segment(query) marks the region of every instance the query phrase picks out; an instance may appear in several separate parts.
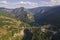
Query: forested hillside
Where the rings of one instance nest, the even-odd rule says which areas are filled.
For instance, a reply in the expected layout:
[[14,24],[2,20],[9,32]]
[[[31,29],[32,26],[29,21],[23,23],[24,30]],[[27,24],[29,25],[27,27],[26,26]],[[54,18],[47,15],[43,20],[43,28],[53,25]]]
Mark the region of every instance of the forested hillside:
[[[0,12],[0,40],[15,40],[19,39],[17,40],[22,40],[18,38],[21,37],[19,38],[22,38],[22,36],[20,37],[20,36],[19,33],[20,35],[20,32],[22,29],[22,27],[29,27],[31,25],[27,25],[29,24],[23,22],[19,20],[14,18],[15,17],[11,17],[13,16],[7,12],[1,11]],[[19,35],[18,36],[14,36],[16,35],[14,34]],[[16,37],[18,37],[16,39],[15,38]]]
[[55,6],[51,7],[47,6],[49,7],[39,7],[31,9],[25,9],[24,7],[13,9],[0,8],[0,40],[60,40],[60,6]]

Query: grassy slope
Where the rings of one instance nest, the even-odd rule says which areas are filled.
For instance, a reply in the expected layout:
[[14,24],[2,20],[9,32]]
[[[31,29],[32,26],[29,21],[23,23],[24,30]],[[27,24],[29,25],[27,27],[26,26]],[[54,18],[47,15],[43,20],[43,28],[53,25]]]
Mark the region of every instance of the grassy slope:
[[[26,27],[30,25],[26,24],[27,23],[21,22],[21,21],[13,18],[11,18],[13,15],[10,14],[10,13],[7,12],[4,12],[4,11],[0,11],[0,40],[10,40],[12,36],[12,40],[14,39],[15,40],[19,39],[20,40],[21,38],[19,39],[19,38],[14,39],[13,37],[15,33],[19,33],[21,29],[20,30],[17,30],[22,27]],[[18,31],[19,31],[19,32]],[[19,36],[18,36],[19,37]]]

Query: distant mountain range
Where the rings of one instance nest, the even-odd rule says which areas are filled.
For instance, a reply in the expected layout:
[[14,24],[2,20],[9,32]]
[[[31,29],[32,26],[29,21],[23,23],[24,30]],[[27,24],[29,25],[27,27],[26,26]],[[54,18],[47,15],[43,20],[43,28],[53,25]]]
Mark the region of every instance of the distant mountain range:
[[54,6],[50,7],[52,6],[48,7],[50,6],[46,7],[47,6],[43,7],[39,7],[30,9],[25,9],[24,7],[13,9],[1,8],[0,7],[0,11],[3,10],[1,11],[6,11],[14,15],[14,17],[19,18],[17,19],[21,19],[21,18],[26,21],[28,17],[28,16],[32,18],[33,17],[35,21],[34,24],[36,25],[37,24],[42,25],[47,24],[60,25],[60,6]]
[[56,6],[46,12],[44,12],[44,13],[39,15],[38,13],[39,17],[37,21],[40,23],[38,24],[52,24],[58,26],[56,25],[60,25],[60,6]]

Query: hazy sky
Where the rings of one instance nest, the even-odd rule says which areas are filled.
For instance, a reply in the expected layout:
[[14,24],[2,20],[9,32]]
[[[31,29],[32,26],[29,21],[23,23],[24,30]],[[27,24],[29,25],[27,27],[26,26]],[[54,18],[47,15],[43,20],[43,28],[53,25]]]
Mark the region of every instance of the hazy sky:
[[60,5],[60,0],[0,0],[0,7],[13,8],[25,7],[26,8],[33,8],[41,6],[51,6]]

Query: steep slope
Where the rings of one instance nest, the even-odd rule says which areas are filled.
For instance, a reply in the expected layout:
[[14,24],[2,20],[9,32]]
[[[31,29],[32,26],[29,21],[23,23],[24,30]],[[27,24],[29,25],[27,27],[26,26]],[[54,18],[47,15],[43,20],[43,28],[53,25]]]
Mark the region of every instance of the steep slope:
[[12,11],[15,15],[15,19],[16,18],[24,22],[29,23],[33,22],[34,20],[34,18],[32,12],[29,11],[23,7],[19,8],[17,8]]
[[53,8],[48,6],[49,7],[45,6],[42,6],[44,7],[40,7],[29,9],[28,10],[34,14],[34,15],[40,12],[40,13],[45,12]]
[[40,14],[39,19],[36,21],[40,24],[51,24],[56,25],[60,25],[60,6],[55,6],[57,7],[54,7],[50,10],[46,12],[45,12],[42,14]]
[[[26,23],[24,23],[24,22],[19,20],[15,18],[15,15],[8,11],[4,9],[0,9],[0,40],[8,40],[13,39],[11,40],[15,39],[15,34],[18,35],[20,39],[22,38],[23,37],[17,34],[20,34],[20,32],[22,29],[22,27],[30,27],[30,25]],[[17,37],[16,39],[18,39]],[[11,39],[11,37],[12,37],[12,38]],[[21,37],[21,38],[20,38],[20,37]]]
[[[18,36],[19,36],[20,40],[22,38],[23,37],[17,34],[20,34],[21,29],[22,31],[22,27],[27,27],[31,26],[27,24],[23,22],[22,22],[19,20],[12,18],[11,18],[4,16],[1,15],[0,18],[0,40],[10,40],[10,38],[14,39],[16,40],[17,39],[18,39],[17,37],[16,39],[14,38]],[[16,34],[17,36],[15,36]],[[21,37],[21,38],[20,38],[20,37]]]

